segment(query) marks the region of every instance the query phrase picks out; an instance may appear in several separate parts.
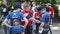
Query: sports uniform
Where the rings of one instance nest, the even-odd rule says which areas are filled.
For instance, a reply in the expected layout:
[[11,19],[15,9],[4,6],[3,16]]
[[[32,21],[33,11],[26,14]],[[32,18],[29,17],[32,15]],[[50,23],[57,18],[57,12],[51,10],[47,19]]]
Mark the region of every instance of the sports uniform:
[[[41,13],[37,12],[36,11],[34,19],[35,18],[37,20],[41,21],[42,15]],[[36,21],[36,33],[38,33],[38,30],[41,23],[37,23]]]
[[[16,2],[14,5],[15,10],[7,15],[3,23],[5,26],[9,27],[9,31],[10,33],[8,34],[22,34],[24,31],[24,27],[22,26],[22,22],[20,21],[25,20],[26,22],[25,27],[28,21],[27,20],[22,13],[20,9],[21,9],[21,6],[19,2]],[[5,23],[10,19],[10,24]]]
[[[30,10],[23,10],[22,12],[27,19],[28,19],[28,23],[26,29],[25,33],[26,32],[25,34],[32,34],[31,33],[31,25],[33,21],[29,19],[32,18],[33,14],[34,13]],[[27,32],[28,32],[29,33],[27,33]]]
[[[24,17],[22,13],[20,12],[11,12],[11,13],[7,15],[5,19],[10,19],[11,23],[11,26],[17,26],[15,24],[16,21],[17,25],[21,25],[21,19],[25,18]],[[23,32],[23,28],[22,30],[19,30]],[[13,30],[14,27],[11,29]],[[11,32],[13,32],[12,30]]]
[[[49,29],[49,25],[50,17],[49,13],[47,12],[43,6],[40,6],[38,9],[38,11],[40,11],[42,15],[41,23],[40,28],[43,27],[41,28],[45,28],[43,29],[38,33],[44,34],[47,34],[49,32],[45,30],[44,29]],[[41,31],[42,31],[42,32],[41,33]]]

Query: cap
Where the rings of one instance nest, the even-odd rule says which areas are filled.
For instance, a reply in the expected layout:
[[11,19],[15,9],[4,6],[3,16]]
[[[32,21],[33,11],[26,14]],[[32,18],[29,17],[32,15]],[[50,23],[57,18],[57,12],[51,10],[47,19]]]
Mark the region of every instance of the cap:
[[14,7],[15,8],[20,8],[21,10],[21,4],[19,2],[15,2]]
[[43,6],[41,6],[36,9],[39,11],[40,11],[46,7]]

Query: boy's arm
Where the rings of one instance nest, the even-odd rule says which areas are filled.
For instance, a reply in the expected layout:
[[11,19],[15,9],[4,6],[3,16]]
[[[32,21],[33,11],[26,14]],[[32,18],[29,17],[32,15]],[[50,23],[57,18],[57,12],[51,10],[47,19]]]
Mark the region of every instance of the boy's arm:
[[45,16],[42,16],[42,21],[40,26],[43,27],[45,23]]
[[28,23],[28,19],[23,15],[23,13],[20,14],[22,20],[23,19],[22,21],[25,21],[25,26],[22,27],[26,27]]
[[7,23],[10,17],[10,14],[8,14],[2,24],[3,25],[7,26],[8,27],[12,28],[12,26],[11,26]]
[[40,23],[40,21],[35,19],[34,20],[35,22]]
[[7,25],[8,19],[5,19],[3,23],[1,24],[6,26],[8,27],[11,28],[13,27],[11,26],[8,24]]
[[25,28],[27,26],[28,22],[28,21],[25,17],[23,18],[26,23],[25,24]]

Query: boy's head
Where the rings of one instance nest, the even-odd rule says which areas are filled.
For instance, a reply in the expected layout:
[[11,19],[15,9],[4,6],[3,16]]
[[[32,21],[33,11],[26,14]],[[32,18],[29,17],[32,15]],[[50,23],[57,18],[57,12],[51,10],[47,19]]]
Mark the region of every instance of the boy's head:
[[38,12],[42,13],[43,14],[46,10],[47,9],[43,6],[41,6],[37,8]]
[[24,7],[26,10],[30,10],[31,9],[31,5],[27,3],[27,5],[26,3]]
[[16,2],[14,5],[14,9],[16,10],[20,10],[21,8],[21,6],[19,2]]

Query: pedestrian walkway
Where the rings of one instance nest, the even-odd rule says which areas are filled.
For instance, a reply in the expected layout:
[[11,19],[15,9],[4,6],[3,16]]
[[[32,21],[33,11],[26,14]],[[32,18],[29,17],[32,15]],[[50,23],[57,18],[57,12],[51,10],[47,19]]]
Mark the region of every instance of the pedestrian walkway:
[[52,30],[60,30],[60,23],[54,23],[51,27]]
[[[60,23],[54,23],[51,27],[53,34],[60,33]],[[0,34],[4,34],[4,32],[2,28],[0,28]]]
[[2,28],[0,28],[0,34],[4,34],[4,32]]

